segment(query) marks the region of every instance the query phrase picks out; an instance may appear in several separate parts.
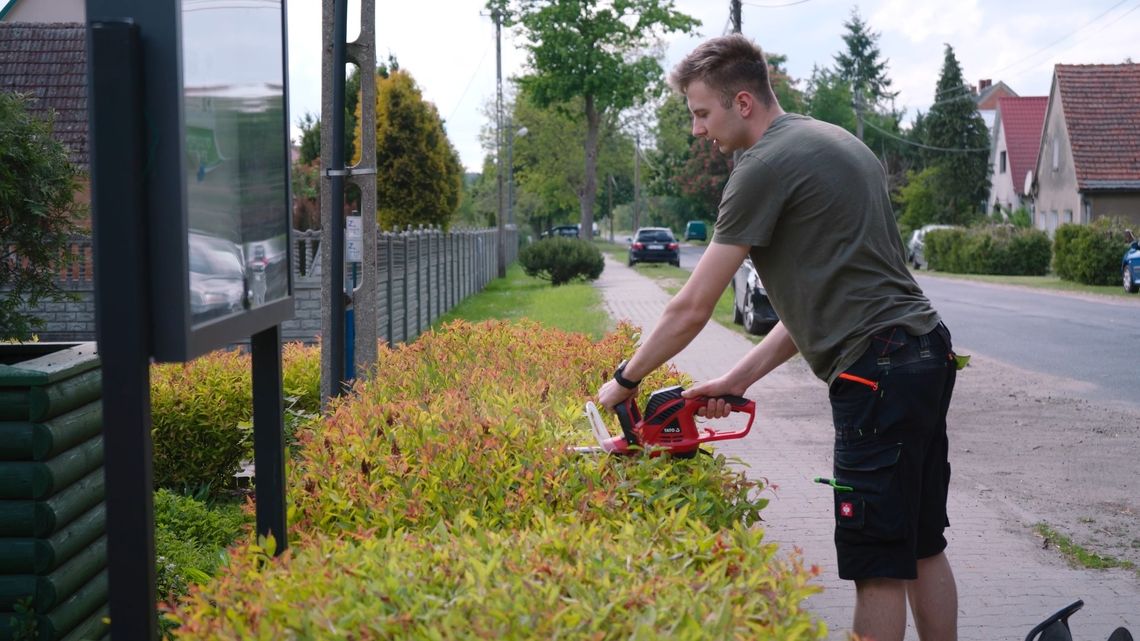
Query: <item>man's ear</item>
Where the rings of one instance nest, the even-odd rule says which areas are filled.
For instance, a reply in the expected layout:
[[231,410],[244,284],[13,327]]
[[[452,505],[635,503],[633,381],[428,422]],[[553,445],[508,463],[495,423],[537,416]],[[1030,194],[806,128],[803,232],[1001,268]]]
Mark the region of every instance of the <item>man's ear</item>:
[[755,99],[748,91],[740,91],[734,96],[733,103],[742,117],[747,118],[751,116],[755,108]]

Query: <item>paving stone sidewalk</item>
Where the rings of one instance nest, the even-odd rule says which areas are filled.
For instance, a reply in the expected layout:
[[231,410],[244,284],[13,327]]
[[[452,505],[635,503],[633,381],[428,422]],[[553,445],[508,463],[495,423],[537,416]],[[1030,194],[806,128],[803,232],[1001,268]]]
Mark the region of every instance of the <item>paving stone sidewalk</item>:
[[[1043,550],[1024,514],[989,498],[973,484],[957,477],[952,480],[948,507],[952,527],[947,531],[948,553],[956,575],[959,593],[959,638],[963,641],[1021,640],[1041,620],[1080,597],[1086,604],[1070,621],[1075,641],[1104,641],[1115,627],[1123,625],[1140,639],[1140,579],[1127,570],[1100,571],[1071,569],[1055,550]],[[826,386],[814,376],[803,360],[797,356],[751,388],[747,396],[757,402],[757,419],[748,438],[721,443],[718,451],[741,459],[749,476],[764,477],[775,489],[763,514],[767,536],[785,551],[801,550],[806,563],[821,566],[819,582],[825,591],[808,599],[808,608],[827,622],[832,639],[846,639],[854,602],[854,585],[838,579],[832,538],[833,510],[830,489],[811,480],[815,477],[832,475],[832,431]],[[614,320],[626,319],[643,328],[643,337],[649,334],[670,297],[655,281],[607,257],[605,269],[597,284],[604,297],[605,308]],[[710,379],[726,371],[752,344],[743,336],[713,322],[672,362],[696,380]],[[912,620],[908,622],[907,641],[918,639]],[[953,406],[949,419],[953,439]]]

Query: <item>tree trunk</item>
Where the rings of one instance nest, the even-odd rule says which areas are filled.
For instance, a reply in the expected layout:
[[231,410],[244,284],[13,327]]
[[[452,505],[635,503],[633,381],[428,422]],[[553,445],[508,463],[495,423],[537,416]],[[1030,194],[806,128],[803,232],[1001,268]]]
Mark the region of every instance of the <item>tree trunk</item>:
[[587,125],[586,139],[584,144],[585,156],[585,171],[584,182],[579,195],[581,210],[581,220],[579,232],[579,237],[585,240],[590,240],[592,236],[593,218],[593,213],[596,196],[596,184],[597,152],[600,123],[600,118],[592,95],[586,95],[585,100],[585,110]]

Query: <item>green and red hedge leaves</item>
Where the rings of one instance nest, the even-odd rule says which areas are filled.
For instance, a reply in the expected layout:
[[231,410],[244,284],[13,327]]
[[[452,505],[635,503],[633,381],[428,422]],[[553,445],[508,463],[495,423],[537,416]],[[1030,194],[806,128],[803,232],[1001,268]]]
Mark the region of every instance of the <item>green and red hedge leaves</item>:
[[175,637],[190,639],[532,639],[737,639],[790,641],[825,638],[827,629],[799,606],[806,597],[820,590],[809,581],[819,570],[803,568],[798,556],[778,557],[775,544],[763,543],[763,532],[737,525],[716,533],[679,510],[649,529],[631,524],[609,529],[590,524],[537,520],[533,530],[491,531],[463,513],[454,524],[419,533],[394,533],[385,537],[333,538],[321,535],[304,541],[281,558],[268,562],[252,547],[233,561],[226,575],[190,596]]
[[[295,531],[334,533],[342,530],[375,529],[382,534],[398,530],[432,528],[465,512],[492,529],[530,527],[535,514],[556,515],[586,522],[619,522],[640,518],[656,518],[654,512],[691,506],[696,516],[715,529],[737,522],[755,523],[766,500],[748,498],[756,484],[729,469],[723,457],[681,461],[668,458],[630,460],[583,457],[568,450],[573,445],[590,444],[592,437],[581,409],[616,363],[631,352],[637,336],[628,325],[596,344],[583,335],[562,333],[527,322],[511,323],[491,321],[474,325],[459,323],[420,338],[415,344],[380,352],[376,378],[358,385],[320,427],[299,434],[300,451],[289,484],[293,508],[289,517]],[[662,369],[642,385],[649,390],[682,381],[675,371]]]

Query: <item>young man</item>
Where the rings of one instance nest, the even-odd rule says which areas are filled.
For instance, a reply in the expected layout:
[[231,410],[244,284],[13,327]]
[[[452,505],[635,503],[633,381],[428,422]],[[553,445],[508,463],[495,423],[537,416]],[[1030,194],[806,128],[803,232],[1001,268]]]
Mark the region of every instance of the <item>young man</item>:
[[[840,488],[835,490],[835,537],[840,577],[856,582],[855,633],[881,641],[903,640],[908,599],[922,640],[956,640],[957,593],[953,574],[944,552],[949,469],[945,419],[956,375],[949,334],[906,267],[882,168],[872,151],[843,129],[783,111],[771,90],[763,51],[741,35],[730,35],[703,43],[675,68],[670,84],[688,99],[693,135],[710,139],[722,153],[743,152],[724,189],[712,241],[684,288],[670,301],[654,331],[598,392],[598,401],[610,409],[634,394],[639,380],[682,350],[708,322],[715,304],[745,257],[750,256],[782,321],[726,374],[688,389],[687,396],[743,395],[749,386],[799,352],[817,376],[828,383],[835,428],[835,477]],[[712,399],[703,412],[716,418],[727,414],[724,402]]]

